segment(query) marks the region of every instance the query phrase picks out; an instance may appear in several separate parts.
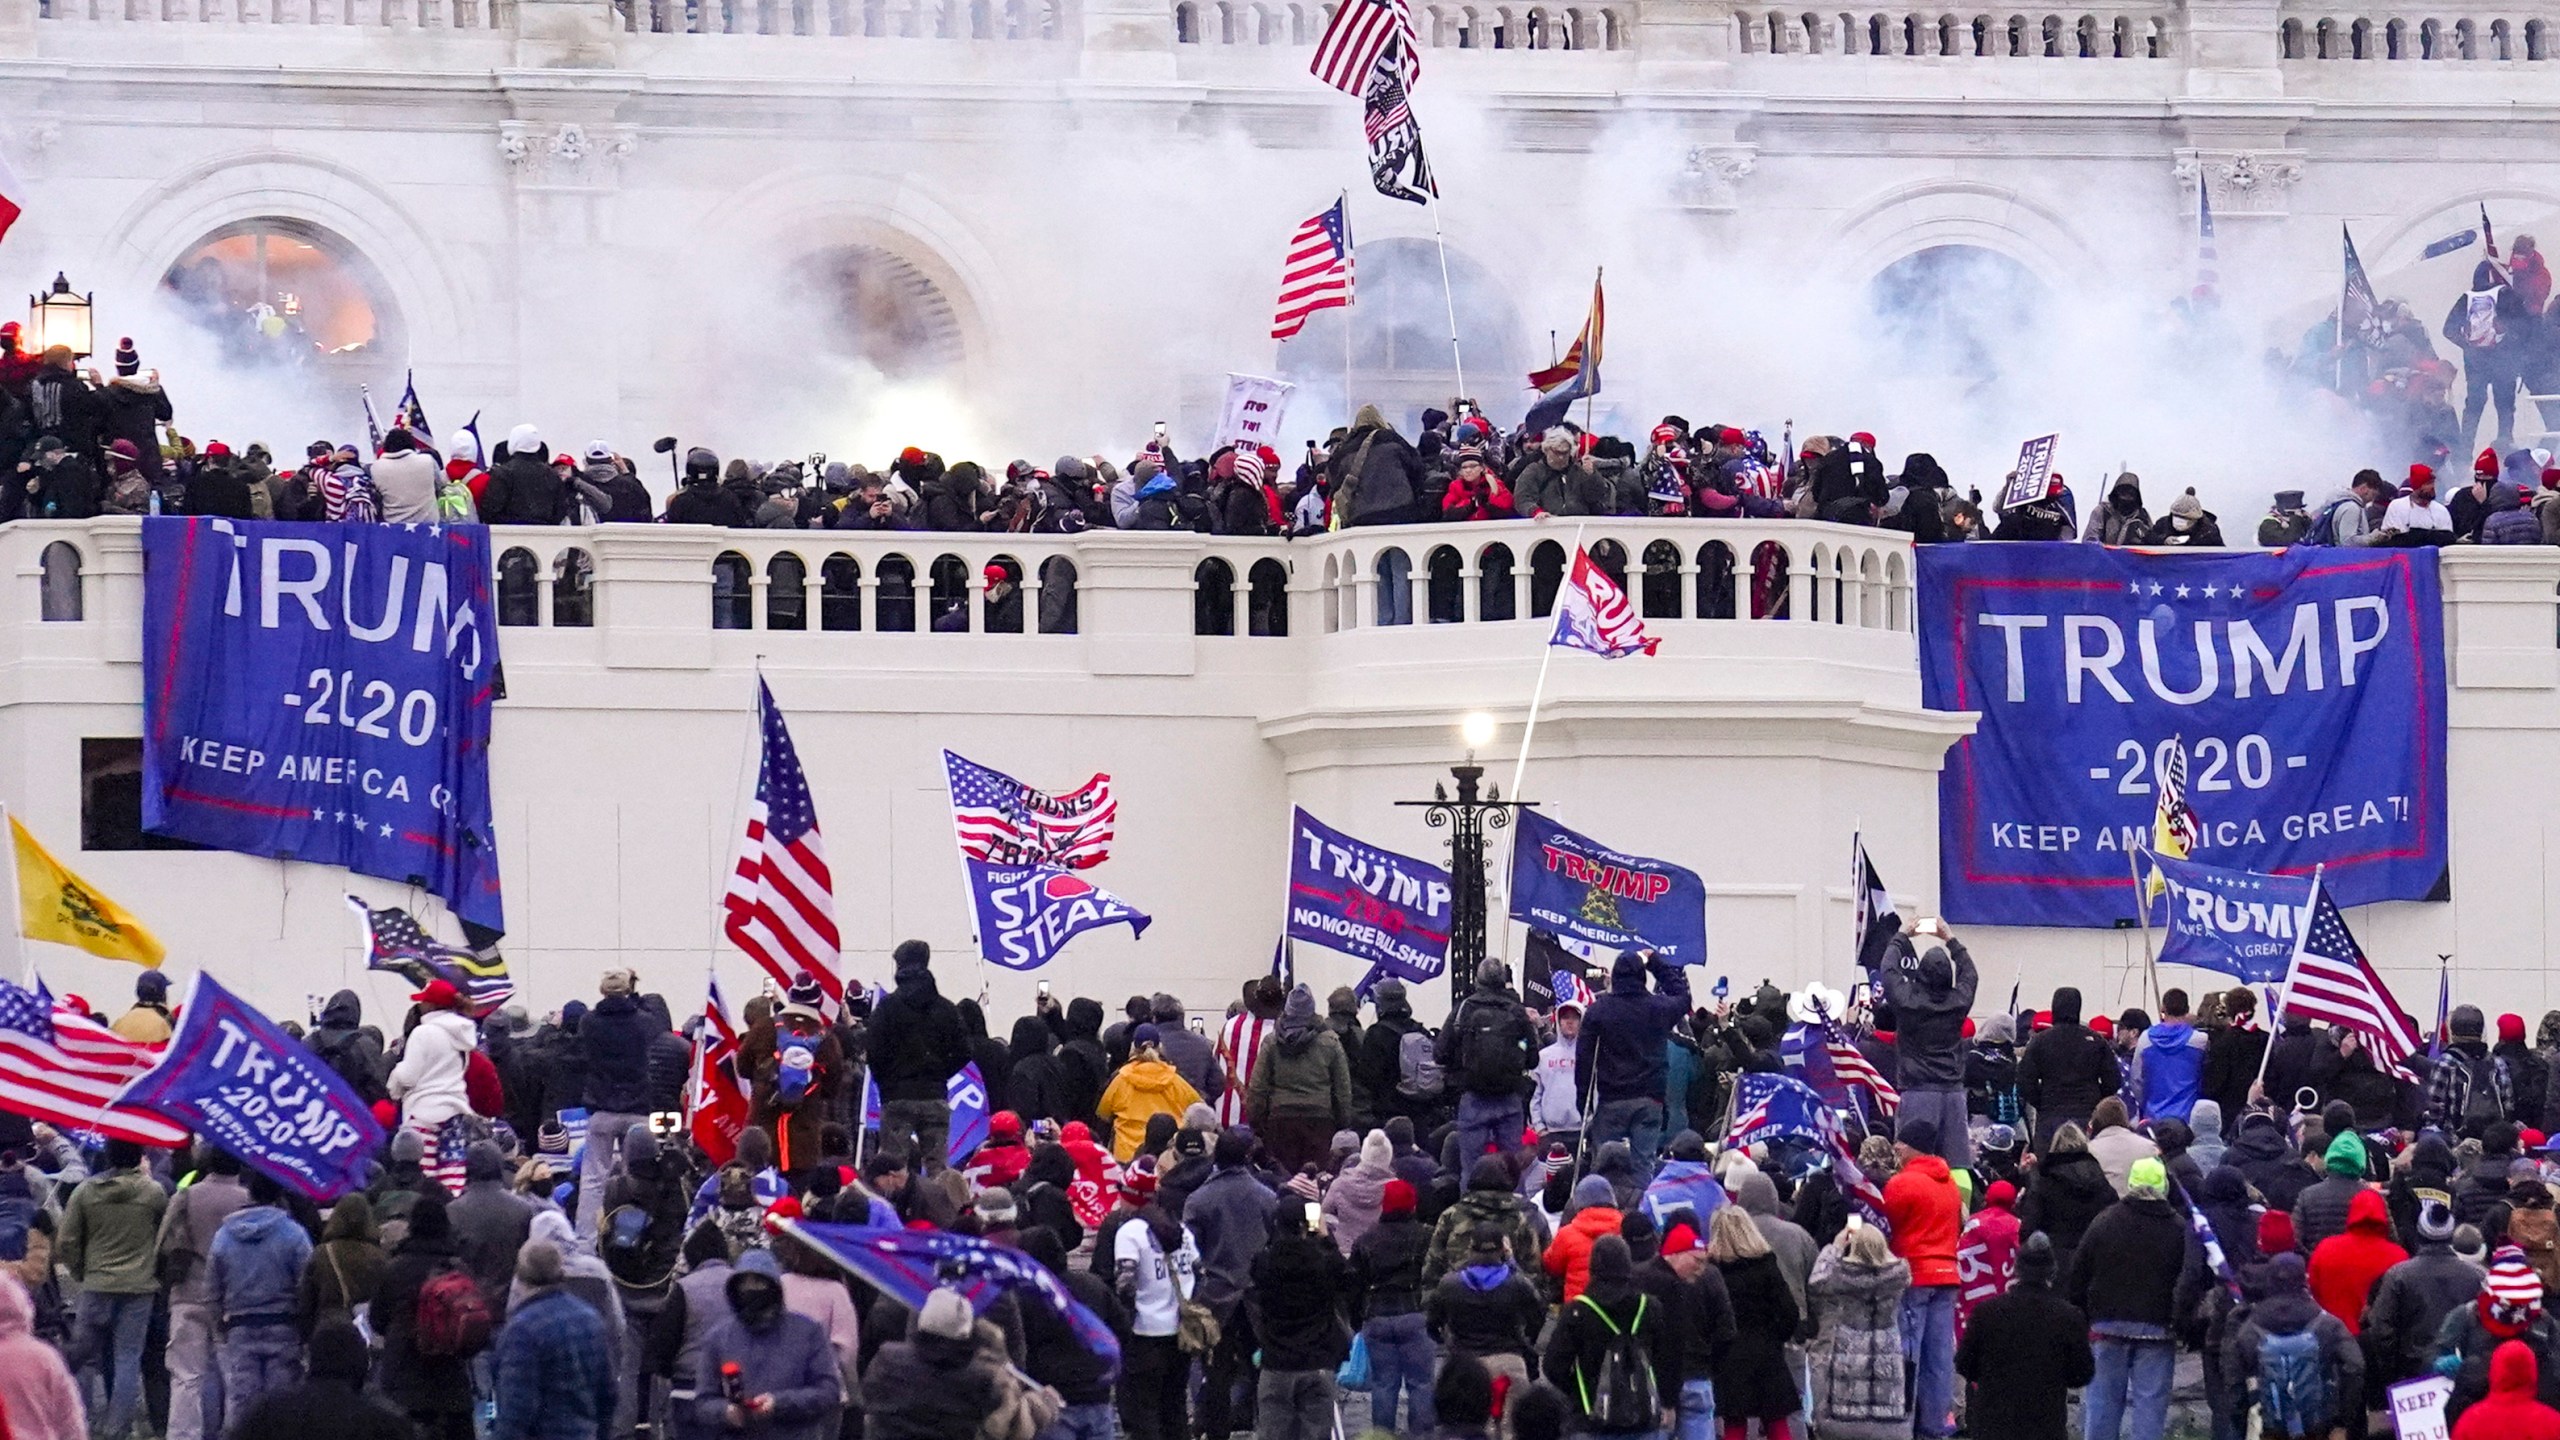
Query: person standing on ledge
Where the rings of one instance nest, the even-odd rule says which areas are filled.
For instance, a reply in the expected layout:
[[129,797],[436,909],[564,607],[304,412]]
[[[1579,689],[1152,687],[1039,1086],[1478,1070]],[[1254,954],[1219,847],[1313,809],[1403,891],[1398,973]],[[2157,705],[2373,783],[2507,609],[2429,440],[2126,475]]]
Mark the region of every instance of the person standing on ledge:
[[1881,969],[1881,989],[1893,1012],[1896,1056],[1896,1085],[1902,1094],[1897,1122],[1904,1131],[1915,1121],[1926,1122],[1935,1129],[1933,1152],[1957,1168],[1972,1164],[1963,1054],[1963,1026],[1977,996],[1978,972],[1966,946],[1951,937],[1943,921],[1933,917],[1920,920],[1909,934],[1942,942],[1920,953],[1911,941],[1898,938]]

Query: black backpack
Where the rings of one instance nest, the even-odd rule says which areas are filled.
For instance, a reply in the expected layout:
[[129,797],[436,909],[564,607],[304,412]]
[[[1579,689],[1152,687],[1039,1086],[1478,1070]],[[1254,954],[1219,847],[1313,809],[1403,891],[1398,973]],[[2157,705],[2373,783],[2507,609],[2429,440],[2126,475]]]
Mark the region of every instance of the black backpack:
[[1588,1294],[1576,1298],[1608,1329],[1611,1335],[1595,1373],[1585,1375],[1577,1364],[1576,1377],[1582,1408],[1592,1430],[1607,1432],[1645,1431],[1660,1426],[1660,1394],[1649,1356],[1637,1332],[1642,1329],[1650,1296],[1640,1296],[1635,1315],[1623,1330]]
[[1470,999],[1456,1022],[1459,1032],[1456,1050],[1465,1090],[1480,1095],[1499,1095],[1517,1090],[1520,1079],[1535,1056],[1517,1037],[1518,1027],[1510,1024],[1514,1012],[1502,1001]]

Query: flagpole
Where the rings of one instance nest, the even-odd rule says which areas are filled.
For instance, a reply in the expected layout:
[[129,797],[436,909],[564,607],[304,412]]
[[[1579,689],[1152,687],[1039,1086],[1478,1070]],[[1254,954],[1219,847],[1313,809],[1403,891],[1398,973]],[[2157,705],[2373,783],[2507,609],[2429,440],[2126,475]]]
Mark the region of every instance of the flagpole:
[[1433,222],[1435,243],[1444,285],[1444,303],[1447,313],[1459,397],[1464,398],[1467,394],[1458,329],[1454,311],[1454,295],[1451,283],[1445,243],[1437,210],[1438,200],[1436,185],[1431,188],[1427,206]]
[[2277,988],[2274,1004],[2270,1015],[2269,1042],[2262,1050],[2261,1060],[2251,1088],[2262,1100],[2264,1079],[2272,1052],[2274,1038],[2281,1033],[2283,1008],[2307,941],[2307,932],[2318,903],[2325,865],[2316,863],[2311,887],[2301,914],[2297,917],[2295,940],[2284,975]]
[[2159,983],[2154,950],[2148,928],[2148,905],[2136,850],[2129,846],[2126,852],[2133,886],[2137,923],[2142,940],[2149,997],[2155,1009],[2158,1003]]
[[[1352,319],[1351,310],[1356,303],[1356,281],[1354,287],[1349,291],[1344,305],[1343,370],[1344,426],[1347,432],[1357,411],[1353,402],[1352,361],[1353,354]],[[1346,259],[1351,249],[1348,232],[1347,190],[1338,191],[1337,206],[1344,218]]]
[[[1582,360],[1583,370],[1576,380],[1592,382],[1585,385],[1585,423],[1583,427],[1586,437],[1592,432],[1602,337],[1599,326],[1595,324],[1590,339],[1590,345]],[[1601,280],[1604,274],[1604,268],[1595,267],[1595,285],[1592,317],[1596,322],[1600,315]]]
[[[1510,799],[1519,800],[1529,753],[1548,675],[1556,646],[1549,642],[1543,646],[1541,663],[1525,723],[1510,791]],[[1588,520],[1577,525],[1572,552],[1579,555]],[[1567,564],[1569,572],[1571,560],[1568,556]]]
[[0,804],[0,831],[7,831],[9,859],[9,879],[8,902],[12,919],[11,931],[16,938],[16,948],[21,967],[21,974],[28,989],[33,990],[35,975],[32,950],[24,930],[24,903],[14,819],[4,802]]

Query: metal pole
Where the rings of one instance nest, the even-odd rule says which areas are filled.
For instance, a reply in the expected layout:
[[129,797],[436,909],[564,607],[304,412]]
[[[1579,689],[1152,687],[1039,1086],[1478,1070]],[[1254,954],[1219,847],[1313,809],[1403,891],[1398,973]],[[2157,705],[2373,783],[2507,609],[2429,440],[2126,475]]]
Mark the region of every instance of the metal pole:
[[1437,211],[1437,196],[1433,195],[1428,205],[1434,228],[1434,234],[1444,286],[1444,303],[1446,307],[1459,397],[1465,397],[1467,393],[1457,324],[1454,311],[1454,295],[1451,283],[1445,244]]

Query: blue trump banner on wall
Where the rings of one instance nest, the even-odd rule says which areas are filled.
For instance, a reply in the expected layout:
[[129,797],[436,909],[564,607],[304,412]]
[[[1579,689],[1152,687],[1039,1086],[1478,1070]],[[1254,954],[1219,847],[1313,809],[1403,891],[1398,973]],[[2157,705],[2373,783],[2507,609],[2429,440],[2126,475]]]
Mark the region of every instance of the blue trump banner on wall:
[[154,833],[254,855],[322,863],[429,889],[465,920],[494,933],[505,929],[488,785],[488,749],[498,664],[487,531],[479,526],[235,523],[219,518],[145,519],[145,828]]
[[1381,971],[1363,984],[1388,976],[1409,981],[1429,980],[1445,970],[1453,907],[1450,875],[1439,867],[1358,840],[1322,823],[1301,808],[1293,810],[1286,935],[1356,957]]
[[2311,899],[2311,878],[2260,874],[2147,855],[2145,867],[2156,867],[2165,882],[2165,938],[2157,963],[2185,965],[2228,973],[2251,985],[2281,982],[2297,944],[2300,926]]
[[365,1183],[373,1155],[387,1136],[356,1091],[317,1055],[200,971],[186,996],[178,1026],[157,1064],[130,1082],[113,1103],[151,1112],[193,1131],[279,1183],[323,1204]]
[[997,864],[965,858],[983,958],[1008,968],[1026,971],[1047,964],[1075,935],[1107,925],[1127,923],[1134,936],[1142,936],[1153,917],[1064,867],[1051,864]]
[[1526,808],[1517,813],[1511,879],[1510,917],[1546,931],[1616,950],[1649,949],[1680,965],[1706,963],[1705,891],[1698,873],[1666,861],[1619,852]]
[[1921,546],[1918,573],[1924,700],[1933,709],[1979,711],[1977,732],[1951,750],[1940,774],[1941,886],[1945,915],[1962,923],[2071,926],[2132,924],[2137,900],[2127,849],[2149,835],[2163,766],[2182,744],[2188,759],[2185,796],[2198,821],[2197,861],[2272,874],[2307,874],[2320,863],[2340,905],[2446,896],[2445,692],[2438,562],[2433,550],[2300,548],[2230,554],[2152,553],[2082,544],[1990,544]]

